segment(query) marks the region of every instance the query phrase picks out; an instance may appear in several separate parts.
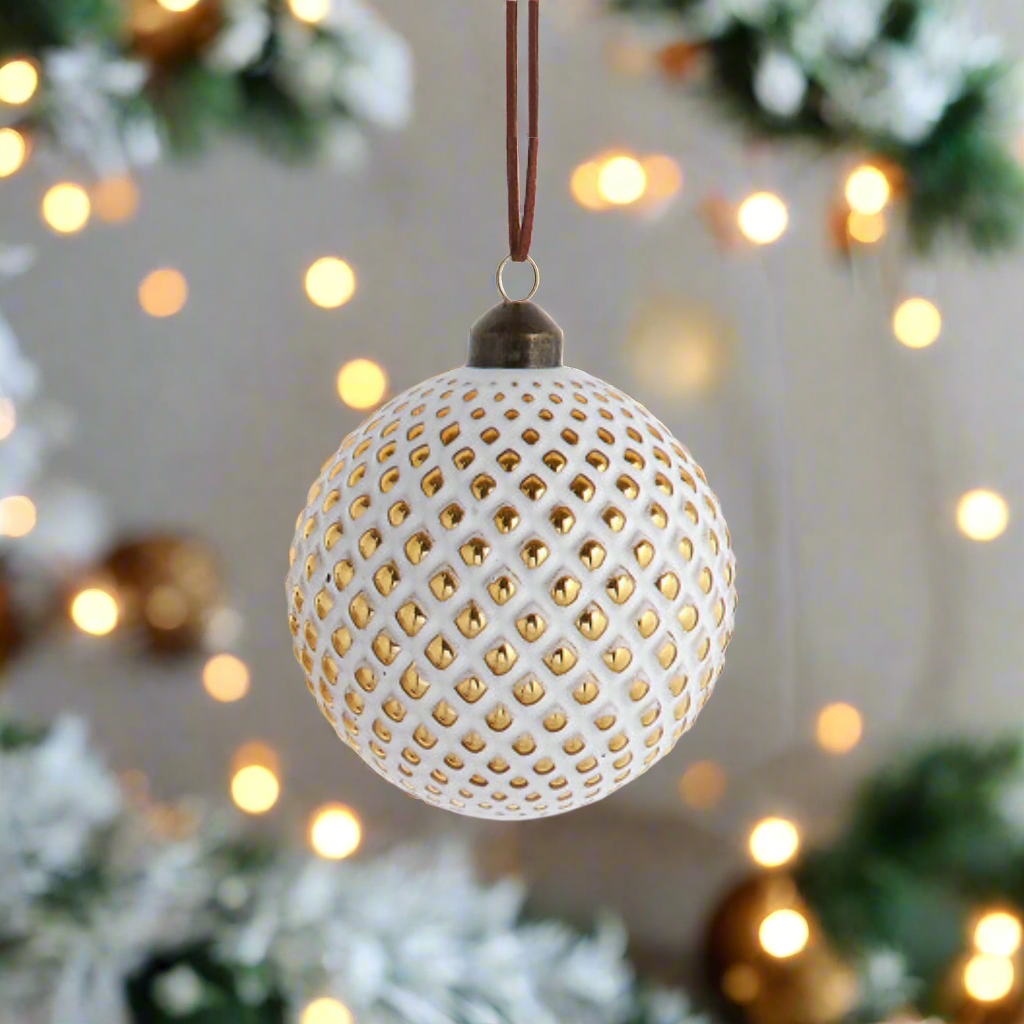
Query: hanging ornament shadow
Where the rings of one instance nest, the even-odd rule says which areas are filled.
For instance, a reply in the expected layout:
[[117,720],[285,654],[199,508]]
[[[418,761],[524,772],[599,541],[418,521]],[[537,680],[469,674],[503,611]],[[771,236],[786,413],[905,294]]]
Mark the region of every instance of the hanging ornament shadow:
[[533,302],[509,300],[500,272],[509,260],[528,261],[537,166],[537,0],[531,0],[531,142],[524,215],[520,219],[516,99],[516,3],[508,0],[510,255],[498,270],[502,300],[471,329],[468,364],[407,390],[371,415],[324,464],[297,522],[287,581],[290,630],[308,688],[340,737],[381,775],[429,803],[472,816],[511,819],[559,814],[606,796],[664,757],[692,724],[715,687],[733,629],[736,603],[735,562],[720,505],[690,453],[645,408],[609,384],[563,364],[563,331]]

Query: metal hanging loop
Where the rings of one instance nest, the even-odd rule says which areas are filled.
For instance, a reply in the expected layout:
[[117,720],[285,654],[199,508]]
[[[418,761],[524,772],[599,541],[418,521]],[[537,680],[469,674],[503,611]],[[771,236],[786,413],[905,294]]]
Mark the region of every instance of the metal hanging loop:
[[496,274],[496,282],[498,290],[503,300],[507,303],[525,303],[530,301],[536,294],[539,288],[541,280],[541,274],[538,264],[531,256],[527,256],[526,260],[532,268],[534,273],[534,283],[529,293],[523,299],[513,299],[506,290],[503,279],[504,271],[509,262],[515,258],[510,253],[499,264]]

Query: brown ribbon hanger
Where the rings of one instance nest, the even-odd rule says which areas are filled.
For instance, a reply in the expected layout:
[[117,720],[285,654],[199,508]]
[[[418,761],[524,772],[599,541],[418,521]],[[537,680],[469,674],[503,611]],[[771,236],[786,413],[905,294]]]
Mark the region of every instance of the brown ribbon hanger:
[[539,0],[529,0],[529,142],[524,207],[520,217],[520,176],[518,106],[519,71],[518,66],[518,0],[506,0],[506,79],[508,214],[510,255],[513,262],[524,262],[528,259],[532,240],[536,203],[539,140]]

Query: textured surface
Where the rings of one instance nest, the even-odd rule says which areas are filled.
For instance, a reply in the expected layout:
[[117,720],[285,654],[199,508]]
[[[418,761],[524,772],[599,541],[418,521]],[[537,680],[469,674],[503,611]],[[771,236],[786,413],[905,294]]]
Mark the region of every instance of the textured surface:
[[736,606],[735,565],[725,521],[699,467],[662,424],[631,398],[579,370],[566,368],[518,371],[464,368],[435,378],[400,395],[345,439],[338,453],[326,462],[298,521],[287,586],[295,654],[322,711],[344,740],[379,772],[424,800],[474,816],[502,818],[553,815],[607,795],[664,756],[693,723],[722,669]]

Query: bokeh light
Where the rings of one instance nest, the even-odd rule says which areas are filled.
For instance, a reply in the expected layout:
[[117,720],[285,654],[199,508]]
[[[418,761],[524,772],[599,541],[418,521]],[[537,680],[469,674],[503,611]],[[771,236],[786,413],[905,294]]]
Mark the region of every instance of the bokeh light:
[[119,223],[130,219],[138,209],[139,201],[139,190],[133,178],[128,175],[116,175],[103,178],[94,185],[92,191],[92,205],[97,217],[108,223]]
[[14,430],[17,424],[17,416],[15,404],[10,398],[4,397],[0,399],[0,441],[6,439]]
[[24,163],[28,150],[28,145],[22,133],[11,127],[0,128],[0,178],[8,177],[16,172]]
[[867,163],[856,168],[847,178],[845,189],[846,200],[852,211],[867,216],[876,215],[884,209],[891,197],[891,189],[887,176],[878,168]]
[[301,1024],[353,1024],[354,1018],[351,1012],[345,1005],[338,1001],[330,998],[320,998],[307,1005],[301,1016]]
[[322,21],[331,10],[331,0],[288,0],[288,5],[293,15],[300,20],[313,24]]
[[683,187],[684,179],[683,171],[677,161],[668,155],[656,154],[645,158],[642,165],[647,179],[646,194],[650,200],[664,200],[672,197]]
[[258,764],[252,764],[236,770],[231,782],[231,795],[236,805],[244,812],[254,815],[266,813],[276,804],[280,794],[280,783],[275,773],[268,767]]
[[618,155],[607,159],[600,168],[597,184],[600,196],[607,202],[613,205],[629,205],[640,199],[645,193],[647,186],[647,174],[642,164],[634,156]]
[[702,760],[690,765],[680,778],[678,786],[681,799],[687,804],[695,809],[706,810],[716,805],[723,797],[728,784],[724,770],[715,762],[710,760]]
[[360,846],[362,835],[361,825],[358,818],[350,808],[340,804],[331,804],[318,809],[312,816],[309,832],[310,843],[317,854],[327,859],[338,860],[348,857]]
[[70,614],[73,624],[81,631],[94,636],[105,636],[112,632],[117,626],[120,614],[118,602],[110,592],[101,588],[87,588],[76,594],[72,600],[70,607]]
[[778,867],[790,861],[798,852],[800,841],[798,831],[793,823],[786,819],[774,817],[764,819],[756,824],[750,833],[748,846],[751,855],[758,864],[764,867]]
[[202,674],[203,686],[210,697],[219,702],[229,703],[243,699],[250,690],[250,672],[245,662],[233,655],[224,653],[213,656],[205,664]]
[[372,360],[360,358],[346,363],[339,372],[337,379],[337,391],[343,402],[352,408],[359,410],[371,408],[381,400],[387,390],[387,377],[381,366]]
[[37,70],[31,62],[23,59],[15,59],[7,62],[0,66],[0,102],[12,105],[22,105],[32,98],[38,86],[39,78]]
[[199,4],[199,0],[157,0],[160,6],[173,13],[182,13],[191,9]]
[[859,711],[849,703],[837,702],[826,706],[819,711],[816,727],[817,740],[822,749],[832,754],[845,754],[855,748],[863,735],[863,719]]
[[997,1002],[1006,997],[1012,990],[1015,978],[1013,963],[1005,957],[981,953],[972,957],[965,966],[963,975],[964,987],[968,995],[976,1001],[988,1003]]
[[188,286],[185,278],[177,269],[166,267],[153,270],[142,279],[138,291],[138,300],[143,311],[156,318],[165,318],[177,314],[184,306],[188,297]]
[[24,537],[34,529],[37,521],[37,508],[31,499],[22,495],[14,495],[0,499],[0,535],[13,538]]
[[44,221],[55,231],[62,234],[68,234],[76,232],[83,228],[89,219],[91,207],[89,196],[81,186],[73,183],[60,183],[49,188],[44,195],[41,210]]
[[901,302],[895,310],[893,318],[893,331],[898,341],[910,348],[923,348],[931,345],[939,338],[942,328],[942,317],[937,307],[930,301],[922,297],[911,297]]
[[348,302],[356,291],[356,278],[354,272],[348,263],[336,257],[322,257],[314,262],[308,269],[305,278],[305,288],[308,296],[313,303],[321,308],[330,309],[338,308]]
[[601,194],[599,183],[602,167],[601,163],[595,160],[582,163],[574,170],[570,183],[570,190],[573,197],[584,208],[595,211],[605,209],[607,205]]
[[847,230],[850,238],[862,244],[875,244],[883,238],[887,229],[886,219],[884,213],[866,214],[853,211],[848,214],[847,221]]
[[740,204],[737,215],[737,222],[741,232],[748,240],[758,245],[770,244],[778,240],[788,228],[789,217],[786,205],[780,197],[770,192],[758,192],[750,196]]
[[994,540],[1004,532],[1009,522],[1009,508],[1005,499],[995,491],[984,489],[975,489],[965,493],[959,500],[956,510],[956,521],[961,532],[970,539],[982,542]]
[[721,982],[722,991],[729,1000],[738,1004],[744,1004],[749,1003],[756,999],[761,989],[760,977],[756,969],[748,963],[738,963],[730,966],[723,974]]
[[760,925],[758,935],[761,946],[769,955],[779,959],[791,957],[799,953],[806,947],[809,937],[809,926],[805,917],[798,911],[791,909],[780,909],[769,914]]
[[1006,911],[995,911],[986,914],[979,920],[975,928],[973,938],[974,944],[978,951],[985,954],[1006,957],[1012,956],[1019,950],[1022,940],[1022,925],[1018,917]]

